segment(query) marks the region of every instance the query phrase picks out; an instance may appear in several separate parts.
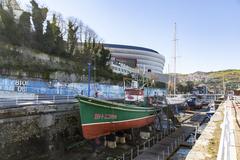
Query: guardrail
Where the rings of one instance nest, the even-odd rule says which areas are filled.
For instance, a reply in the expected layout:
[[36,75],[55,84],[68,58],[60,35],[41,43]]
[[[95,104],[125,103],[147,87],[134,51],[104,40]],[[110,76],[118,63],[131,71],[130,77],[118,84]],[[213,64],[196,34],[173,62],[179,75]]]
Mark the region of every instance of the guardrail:
[[[232,128],[231,127],[231,123],[233,123],[232,115],[231,110],[226,107],[234,107],[235,112],[235,116],[236,116],[236,107],[234,103],[238,102],[240,101],[240,97],[238,96],[230,96],[229,95],[228,100],[233,100],[231,106],[226,106],[226,104],[224,104],[224,119],[222,124],[221,125],[222,130],[219,147],[218,151],[217,160],[226,160],[235,159],[236,153],[233,153],[233,151],[231,147],[231,143],[233,142],[236,143],[231,139],[233,138],[230,132],[231,132]],[[237,117],[234,118],[236,118],[237,121]]]
[[219,147],[218,151],[217,160],[221,160],[224,159],[225,155],[229,154],[228,153],[229,148],[228,145],[229,141],[228,143],[227,132],[226,134],[228,126],[227,122],[229,122],[228,118],[227,117],[227,113],[226,104],[224,107],[224,111],[225,110],[223,123],[221,125],[222,131],[220,141]]
[[70,95],[65,96],[61,95],[36,95],[33,97],[25,97],[27,96],[22,97],[6,98],[0,98],[0,108],[12,108],[16,107],[32,105],[48,104],[52,104],[69,103],[73,103],[77,102],[77,98],[76,100],[75,97]]

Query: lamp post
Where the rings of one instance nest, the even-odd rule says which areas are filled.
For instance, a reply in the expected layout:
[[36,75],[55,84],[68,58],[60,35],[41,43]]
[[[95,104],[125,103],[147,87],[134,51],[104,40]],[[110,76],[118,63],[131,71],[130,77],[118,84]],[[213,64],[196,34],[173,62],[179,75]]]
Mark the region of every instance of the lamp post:
[[91,75],[91,63],[88,63],[88,97],[90,97],[90,89]]

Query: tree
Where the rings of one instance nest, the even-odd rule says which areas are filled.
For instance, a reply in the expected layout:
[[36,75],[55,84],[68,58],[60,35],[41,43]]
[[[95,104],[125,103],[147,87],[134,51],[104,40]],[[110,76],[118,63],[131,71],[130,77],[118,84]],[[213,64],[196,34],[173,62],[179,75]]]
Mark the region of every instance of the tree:
[[76,34],[78,30],[78,26],[76,26],[74,22],[71,20],[69,20],[68,25],[68,32],[67,45],[67,49],[68,53],[72,56],[74,55],[74,51],[77,46],[77,40],[78,42],[77,34]]
[[31,24],[30,20],[31,14],[27,12],[23,12],[20,17],[19,20],[18,28],[19,30],[20,40],[21,44],[25,46],[29,46],[30,45],[29,43],[31,40]]
[[64,43],[63,37],[59,27],[57,21],[56,15],[54,13],[52,20],[52,22],[48,21],[47,20],[47,24],[46,31],[44,35],[44,44],[45,52],[59,56],[63,56],[65,52]]
[[31,0],[32,8],[32,20],[34,25],[35,31],[34,38],[35,36],[35,41],[34,46],[36,49],[43,50],[43,44],[42,46],[43,38],[43,25],[46,19],[48,11],[48,9],[43,7],[44,8],[40,8],[36,2],[35,0]]
[[11,11],[7,11],[2,8],[2,6],[0,6],[0,16],[3,24],[2,26],[3,30],[2,31],[2,35],[6,40],[7,41],[12,44],[17,45],[19,45],[19,40],[20,36],[19,35],[19,31],[17,27],[17,25],[15,21],[14,16]]
[[179,82],[176,86],[178,92],[181,93],[186,93],[186,85],[184,85],[180,83]]
[[187,81],[186,84],[186,92],[191,92],[192,91],[194,86],[194,82],[192,81]]
[[105,68],[106,68],[106,65],[108,68],[107,63],[111,58],[111,55],[109,50],[104,48],[104,46],[102,45],[98,59],[97,65],[100,67]]
[[44,35],[44,42],[43,40],[44,46],[44,52],[52,54],[52,53],[54,46],[54,35],[52,27],[50,21],[47,21],[46,31]]

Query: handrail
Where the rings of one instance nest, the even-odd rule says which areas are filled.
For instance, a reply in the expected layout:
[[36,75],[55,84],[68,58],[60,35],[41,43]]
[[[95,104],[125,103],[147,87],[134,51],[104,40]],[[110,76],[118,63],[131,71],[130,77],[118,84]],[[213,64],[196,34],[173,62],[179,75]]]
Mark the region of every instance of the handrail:
[[34,105],[51,104],[57,104],[70,103],[74,103],[78,102],[75,96],[71,96],[67,95],[68,96],[58,95],[34,95],[36,96],[26,97],[17,97],[1,98],[0,101],[0,108],[6,109],[4,108],[10,108],[22,106]]

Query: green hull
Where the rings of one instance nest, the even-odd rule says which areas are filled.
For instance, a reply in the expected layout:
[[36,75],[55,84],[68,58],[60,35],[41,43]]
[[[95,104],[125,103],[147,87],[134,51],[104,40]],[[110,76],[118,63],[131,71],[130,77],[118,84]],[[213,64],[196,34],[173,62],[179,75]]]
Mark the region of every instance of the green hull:
[[126,129],[133,128],[141,127],[149,124],[153,122],[155,117],[155,109],[152,107],[139,107],[134,105],[130,105],[106,101],[93,98],[83,97],[79,97],[80,107],[80,114],[83,132],[84,137],[87,139],[92,139],[100,136],[107,135],[113,132]]

